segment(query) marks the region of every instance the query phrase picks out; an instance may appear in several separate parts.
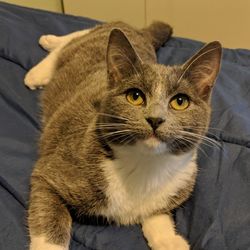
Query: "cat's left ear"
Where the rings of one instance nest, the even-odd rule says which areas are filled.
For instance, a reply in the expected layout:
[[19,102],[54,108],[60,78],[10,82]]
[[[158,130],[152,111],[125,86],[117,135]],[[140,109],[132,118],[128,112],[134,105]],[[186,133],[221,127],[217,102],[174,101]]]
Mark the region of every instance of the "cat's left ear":
[[141,70],[141,66],[142,64],[141,60],[135,51],[133,47],[124,33],[119,29],[113,29],[110,34],[108,44],[106,60],[107,60],[108,79],[111,86],[114,86],[122,80],[134,74],[139,74]]
[[210,96],[211,91],[217,77],[220,67],[222,53],[222,49],[221,45],[217,40],[206,45],[197,53],[183,65],[183,73],[181,78],[185,78],[189,80],[188,81],[197,86],[199,96],[203,98],[206,101],[208,101]]

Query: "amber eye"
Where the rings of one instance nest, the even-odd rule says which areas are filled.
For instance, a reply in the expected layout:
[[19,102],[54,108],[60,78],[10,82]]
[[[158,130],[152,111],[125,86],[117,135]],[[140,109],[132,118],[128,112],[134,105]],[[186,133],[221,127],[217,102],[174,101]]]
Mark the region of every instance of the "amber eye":
[[145,95],[143,94],[141,90],[137,89],[131,89],[129,90],[128,90],[126,94],[126,98],[129,103],[133,105],[138,106],[143,104],[145,99]]
[[184,110],[188,108],[190,104],[190,100],[188,96],[184,94],[178,94],[172,98],[170,102],[170,107],[175,110],[180,111]]

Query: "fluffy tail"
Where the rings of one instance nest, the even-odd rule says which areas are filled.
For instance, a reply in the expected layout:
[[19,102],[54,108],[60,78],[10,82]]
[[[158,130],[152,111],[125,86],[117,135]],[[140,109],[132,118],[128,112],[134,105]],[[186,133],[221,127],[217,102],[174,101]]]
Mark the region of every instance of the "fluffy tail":
[[168,24],[161,22],[158,21],[154,22],[149,26],[144,29],[143,30],[143,31],[149,39],[156,50],[160,48],[163,44],[169,40],[173,32],[173,31],[172,27]]

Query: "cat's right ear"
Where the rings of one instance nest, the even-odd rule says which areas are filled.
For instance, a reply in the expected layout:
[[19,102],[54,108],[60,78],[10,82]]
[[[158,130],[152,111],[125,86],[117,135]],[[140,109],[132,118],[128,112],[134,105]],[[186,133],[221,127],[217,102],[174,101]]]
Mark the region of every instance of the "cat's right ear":
[[133,47],[124,33],[119,29],[114,28],[111,32],[109,38],[106,58],[107,62],[107,69],[109,84],[113,87],[120,83],[122,80],[127,78],[135,74],[139,74],[141,70],[141,60],[135,51]]

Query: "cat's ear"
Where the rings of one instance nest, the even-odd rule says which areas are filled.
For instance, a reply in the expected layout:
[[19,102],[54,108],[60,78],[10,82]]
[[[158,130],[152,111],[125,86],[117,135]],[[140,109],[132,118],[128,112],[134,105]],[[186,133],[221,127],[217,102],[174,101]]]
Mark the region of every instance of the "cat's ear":
[[205,100],[209,100],[210,93],[212,88],[214,84],[220,68],[222,49],[221,45],[217,40],[206,45],[197,53],[183,65],[183,70],[182,78],[186,78],[190,82],[197,86],[199,96]]
[[110,34],[108,43],[107,54],[106,58],[107,60],[108,80],[112,87],[113,86],[118,83],[123,79],[129,77],[134,74],[139,74],[141,70],[141,64],[142,66],[141,60],[135,51],[133,47],[124,33],[119,29],[113,29]]

